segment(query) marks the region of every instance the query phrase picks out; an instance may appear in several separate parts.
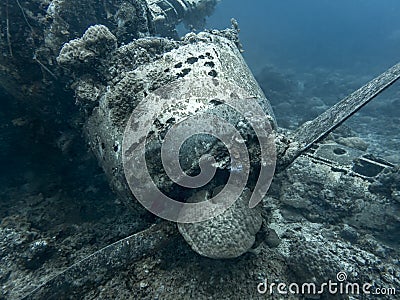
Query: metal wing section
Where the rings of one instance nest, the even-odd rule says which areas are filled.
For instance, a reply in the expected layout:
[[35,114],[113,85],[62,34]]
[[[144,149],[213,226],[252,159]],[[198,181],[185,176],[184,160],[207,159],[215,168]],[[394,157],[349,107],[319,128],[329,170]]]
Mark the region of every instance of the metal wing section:
[[305,123],[301,126],[293,133],[292,140],[298,143],[298,150],[291,152],[291,158],[286,161],[291,162],[296,158],[310,148],[315,143],[321,140],[355,113],[361,108],[390,86],[400,78],[400,63],[398,63],[354,92],[320,115],[313,120]]

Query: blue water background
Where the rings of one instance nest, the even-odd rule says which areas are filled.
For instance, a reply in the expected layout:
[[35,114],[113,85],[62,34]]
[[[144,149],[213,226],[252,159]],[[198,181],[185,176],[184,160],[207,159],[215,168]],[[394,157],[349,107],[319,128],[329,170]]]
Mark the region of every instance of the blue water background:
[[319,67],[333,69],[349,69],[355,72],[379,72],[400,60],[400,1],[396,0],[255,0],[248,1],[232,0],[222,0],[218,5],[214,14],[208,19],[207,27],[220,29],[228,27],[231,17],[236,18],[241,29],[240,37],[245,50],[244,57],[253,71],[257,74],[266,64],[272,64],[278,67],[287,68],[294,68],[301,70]]

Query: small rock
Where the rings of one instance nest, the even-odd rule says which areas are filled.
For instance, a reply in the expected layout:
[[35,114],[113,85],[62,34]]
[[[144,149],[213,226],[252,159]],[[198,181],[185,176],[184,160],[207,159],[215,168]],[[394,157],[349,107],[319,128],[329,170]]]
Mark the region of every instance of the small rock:
[[274,248],[278,246],[281,242],[280,238],[279,237],[275,231],[276,230],[271,229],[270,228],[268,233],[267,233],[265,241],[267,245],[271,248]]
[[33,241],[27,251],[25,261],[24,263],[26,268],[31,269],[37,269],[53,254],[54,250],[54,249],[47,240],[43,239]]
[[344,227],[340,233],[340,236],[344,239],[352,243],[356,243],[358,239],[359,235],[357,231],[352,227],[346,224],[344,224]]

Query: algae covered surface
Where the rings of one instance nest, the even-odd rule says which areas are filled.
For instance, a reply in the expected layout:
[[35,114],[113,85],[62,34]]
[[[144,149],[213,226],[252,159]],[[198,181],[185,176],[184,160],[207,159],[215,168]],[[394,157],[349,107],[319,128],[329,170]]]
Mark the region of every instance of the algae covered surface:
[[[210,221],[193,225],[165,221],[149,212],[132,196],[124,174],[122,149],[124,129],[134,108],[150,94],[172,83],[207,78],[210,95],[219,95],[228,82],[239,85],[238,91],[258,99],[276,133],[278,159],[294,130],[315,117],[399,61],[400,45],[400,5],[395,1],[297,1],[179,0],[169,1],[137,0],[72,1],[56,0],[4,0],[0,6],[0,277],[0,299],[375,299],[398,299],[400,291],[399,243],[400,239],[400,91],[398,81],[282,171],[277,172],[267,194],[253,211],[245,205],[255,184],[255,173],[250,173],[248,187],[232,210]],[[148,137],[147,161],[154,179],[166,193],[180,197],[189,202],[207,199],[230,174],[242,170],[231,168],[226,149],[217,142],[207,139],[194,142],[195,150],[184,148],[182,164],[188,173],[196,175],[198,164],[191,161],[207,151],[215,155],[220,169],[208,192],[191,193],[177,189],[160,170],[160,159],[156,157],[166,132],[176,120],[166,117],[157,121]],[[259,151],[247,124],[225,110],[217,98],[197,105],[230,118],[242,131],[251,155],[252,169]],[[329,282],[351,284],[351,291],[316,291]],[[183,115],[196,110],[181,105],[174,111]],[[279,293],[279,282],[287,290],[292,283],[290,293]],[[366,285],[371,295],[353,289]],[[183,95],[171,89],[169,95]]]

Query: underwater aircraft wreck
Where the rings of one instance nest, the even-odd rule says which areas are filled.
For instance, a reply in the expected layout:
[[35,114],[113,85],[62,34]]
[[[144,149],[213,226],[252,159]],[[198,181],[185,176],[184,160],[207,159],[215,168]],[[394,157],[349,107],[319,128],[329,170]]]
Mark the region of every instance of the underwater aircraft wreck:
[[[212,260],[200,261],[196,258],[186,258],[187,264],[178,265],[171,271],[167,267],[156,269],[144,276],[160,281],[177,273],[205,277],[203,268],[216,277],[221,272],[233,272],[239,282],[207,283],[195,291],[177,281],[171,284],[172,290],[156,290],[147,286],[147,296],[165,299],[191,295],[227,297],[238,294],[261,296],[256,285],[266,279],[322,284],[329,279],[341,282],[340,271],[348,282],[371,283],[368,289],[400,285],[400,265],[388,254],[393,252],[390,245],[380,245],[378,236],[381,231],[397,233],[400,228],[399,210],[400,206],[399,167],[359,149],[338,144],[329,138],[329,134],[380,93],[391,86],[400,76],[400,64],[394,66],[359,89],[316,118],[292,132],[278,127],[271,106],[242,57],[237,25],[234,20],[230,29],[189,33],[179,40],[173,38],[175,25],[183,20],[196,26],[212,9],[216,1],[197,0],[153,1],[105,1],[95,5],[88,1],[51,1],[36,25],[19,2],[9,1],[2,11],[8,24],[10,16],[16,15],[28,26],[12,33],[9,23],[1,45],[3,50],[1,85],[21,101],[31,101],[32,106],[48,103],[57,89],[66,84],[75,93],[73,98],[84,114],[83,131],[90,147],[107,176],[109,183],[139,220],[149,214],[143,206],[159,217],[146,229],[97,251],[31,291],[25,299],[81,298],[102,287],[103,297],[113,295],[103,291],[112,288],[115,275],[135,264],[150,263],[157,253],[171,251],[185,240],[195,252]],[[16,38],[26,38],[27,31],[35,48],[35,52],[18,52],[12,45]],[[34,71],[21,77],[22,64],[29,65]],[[358,228],[370,233],[361,239]],[[249,260],[236,261],[251,251]],[[56,97],[72,96],[67,90]],[[33,80],[33,74],[41,74],[41,80]],[[37,90],[34,101],[28,99]]]

